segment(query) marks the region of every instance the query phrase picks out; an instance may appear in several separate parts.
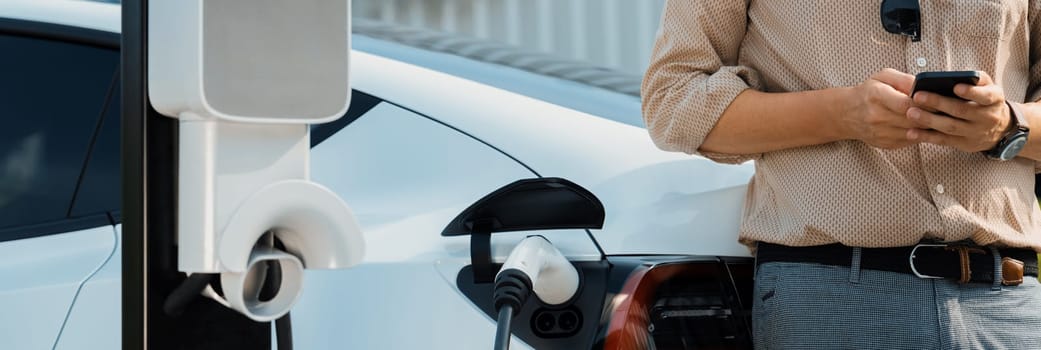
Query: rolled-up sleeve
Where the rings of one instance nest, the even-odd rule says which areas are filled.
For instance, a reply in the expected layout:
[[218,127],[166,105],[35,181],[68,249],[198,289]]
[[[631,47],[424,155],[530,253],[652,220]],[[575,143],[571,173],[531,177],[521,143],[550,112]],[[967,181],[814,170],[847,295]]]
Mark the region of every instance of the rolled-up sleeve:
[[733,100],[747,88],[760,88],[758,72],[749,67],[738,64],[739,49],[746,33],[748,0],[707,1],[697,0],[668,0],[666,5],[649,67],[644,77],[641,91],[643,100],[642,110],[645,123],[654,142],[660,149],[701,155],[718,162],[734,164],[757,158],[759,154],[724,154],[705,152],[699,150],[706,137]]
[[[1029,38],[1029,87],[1027,93],[1025,102],[1037,102],[1041,101],[1041,21],[1038,17],[1041,13],[1041,0],[1030,0],[1028,12]],[[1041,161],[1035,161],[1034,166],[1036,174],[1041,174]]]
[[1028,42],[1029,46],[1029,87],[1026,97],[1026,102],[1036,102],[1041,100],[1041,21],[1038,17],[1041,13],[1041,0],[1030,0],[1030,6],[1028,12],[1029,38]]

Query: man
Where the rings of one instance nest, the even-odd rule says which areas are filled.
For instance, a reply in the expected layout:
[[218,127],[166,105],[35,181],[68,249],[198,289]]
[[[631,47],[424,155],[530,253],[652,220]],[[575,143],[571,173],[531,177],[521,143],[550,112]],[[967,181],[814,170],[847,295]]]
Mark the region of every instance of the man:
[[[698,154],[725,164],[755,160],[756,172],[750,184],[739,239],[754,249],[757,261],[753,331],[756,348],[825,349],[846,348],[911,349],[1041,349],[1041,287],[1037,279],[1037,251],[1041,250],[1041,211],[1032,191],[1041,155],[1041,75],[1041,0],[891,0],[877,1],[795,0],[669,0],[643,89],[645,121],[656,144],[663,149]],[[979,84],[956,86],[957,99],[930,93],[911,94],[917,72],[980,70]],[[1023,150],[1008,145],[1011,139],[1029,133]]]

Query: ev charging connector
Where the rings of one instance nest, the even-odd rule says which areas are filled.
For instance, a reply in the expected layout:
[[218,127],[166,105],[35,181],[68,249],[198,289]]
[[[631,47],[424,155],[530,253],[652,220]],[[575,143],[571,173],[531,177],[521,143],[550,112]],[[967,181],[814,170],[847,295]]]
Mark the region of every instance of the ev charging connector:
[[532,291],[540,301],[550,305],[560,305],[570,300],[578,291],[580,280],[577,270],[571,263],[552,243],[542,236],[526,237],[513,249],[495,278],[493,303],[498,316],[494,349],[509,349],[511,320],[514,312],[522,307]]
[[[150,0],[148,54],[149,96],[154,109],[179,120],[178,247],[178,269],[187,273],[220,273],[223,295],[218,301],[256,321],[272,321],[287,313],[301,293],[303,269],[343,269],[359,263],[364,253],[364,239],[352,211],[335,193],[309,179],[310,144],[309,124],[331,122],[344,114],[349,104],[348,64],[350,45],[350,0]],[[269,265],[282,269],[277,294],[267,300],[259,299],[263,272]],[[271,233],[279,245],[257,244]]]
[[497,318],[496,349],[508,349],[511,334],[510,325],[514,312],[520,310],[532,292],[546,304],[557,305],[569,303],[580,287],[580,277],[576,269],[551,242],[541,236],[529,236],[516,245],[497,274],[491,256],[490,236],[502,232],[573,229],[599,229],[603,227],[605,216],[604,205],[589,190],[563,178],[547,177],[519,180],[504,186],[479,199],[453,219],[440,234],[445,237],[469,235],[473,284],[487,284],[494,282],[493,305]]

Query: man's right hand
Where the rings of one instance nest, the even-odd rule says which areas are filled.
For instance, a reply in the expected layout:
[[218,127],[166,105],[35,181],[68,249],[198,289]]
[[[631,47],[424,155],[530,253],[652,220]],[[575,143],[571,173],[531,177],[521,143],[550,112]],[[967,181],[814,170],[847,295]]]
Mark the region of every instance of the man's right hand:
[[902,148],[919,142],[907,139],[907,132],[916,126],[905,116],[912,103],[910,93],[914,83],[914,76],[886,67],[862,83],[849,89],[849,94],[845,100],[850,102],[844,106],[844,113],[840,113],[840,129],[845,138],[859,140],[877,148],[890,149]]

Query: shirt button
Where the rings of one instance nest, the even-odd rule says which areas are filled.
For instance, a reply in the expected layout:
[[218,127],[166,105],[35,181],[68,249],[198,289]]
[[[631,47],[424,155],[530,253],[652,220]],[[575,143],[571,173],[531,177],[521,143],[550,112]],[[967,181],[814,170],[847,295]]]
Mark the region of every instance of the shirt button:
[[937,184],[935,188],[935,191],[940,194],[944,194],[945,190],[944,186],[941,184]]
[[926,59],[924,57],[920,57],[916,59],[916,63],[918,67],[926,67],[927,63],[928,63]]

